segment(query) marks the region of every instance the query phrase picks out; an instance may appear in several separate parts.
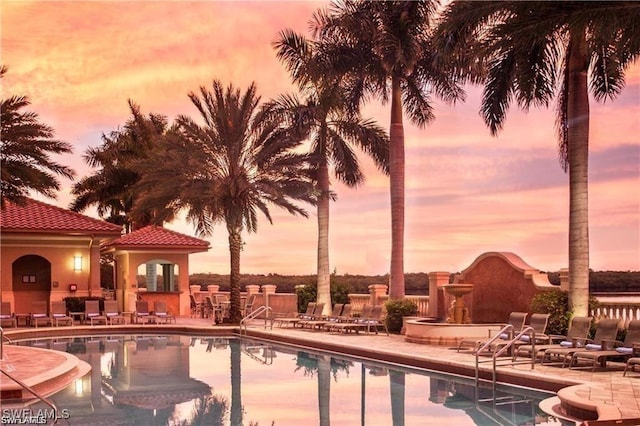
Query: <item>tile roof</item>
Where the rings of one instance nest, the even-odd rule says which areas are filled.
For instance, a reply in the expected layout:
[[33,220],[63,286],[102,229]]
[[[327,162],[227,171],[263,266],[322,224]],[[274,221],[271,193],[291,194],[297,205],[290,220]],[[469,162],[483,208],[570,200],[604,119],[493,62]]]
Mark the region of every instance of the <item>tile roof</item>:
[[32,199],[27,199],[25,205],[19,205],[10,202],[6,202],[6,208],[0,211],[0,231],[5,232],[54,233],[96,233],[118,235],[122,232],[122,227],[105,221],[89,217],[69,210]]
[[199,251],[207,251],[210,245],[208,241],[189,236],[157,226],[150,225],[117,238],[102,245],[105,247],[114,247],[119,249],[132,248],[166,248],[173,249],[177,248],[192,249]]

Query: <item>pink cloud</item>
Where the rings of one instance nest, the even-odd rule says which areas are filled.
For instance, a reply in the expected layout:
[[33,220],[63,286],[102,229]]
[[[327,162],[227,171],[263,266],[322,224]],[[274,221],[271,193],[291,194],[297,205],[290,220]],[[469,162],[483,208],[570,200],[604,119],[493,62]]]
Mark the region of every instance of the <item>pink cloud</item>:
[[[55,127],[57,137],[74,144],[75,154],[59,160],[75,168],[80,178],[91,171],[80,159],[87,147],[101,144],[101,134],[116,129],[128,119],[127,99],[134,99],[145,113],[198,116],[186,95],[203,85],[209,87],[213,78],[244,88],[254,80],[264,100],[292,90],[288,75],[275,56],[272,44],[281,30],[288,28],[305,33],[313,11],[328,2],[34,2],[2,2],[2,55],[9,72],[3,81],[4,93],[28,94],[43,122]],[[532,109],[527,115],[512,106],[501,134],[493,138],[478,114],[481,88],[469,86],[467,102],[451,106],[435,103],[436,121],[420,130],[405,120],[407,163],[405,271],[462,270],[484,251],[508,250],[518,253],[531,265],[547,271],[567,266],[568,180],[557,161],[554,109]],[[626,88],[616,100],[601,104],[591,103],[590,166],[591,264],[596,269],[640,269],[640,171],[632,148],[640,143],[640,64],[635,64],[627,71]],[[334,181],[338,201],[332,204],[330,238],[332,267],[339,272],[381,274],[388,272],[390,229],[388,178],[380,173],[369,159],[361,157],[367,180],[359,189],[349,189]],[[258,234],[247,236],[241,270],[250,273],[314,273],[317,231],[314,208],[310,208],[309,220],[274,211],[274,225],[262,219]],[[221,226],[210,239],[212,251],[192,256],[192,272],[228,272],[227,232]],[[366,107],[364,116],[376,118],[383,128],[388,128],[389,108],[374,102]],[[67,181],[56,204],[67,207],[71,199]],[[168,226],[190,235],[194,228],[181,220]]]

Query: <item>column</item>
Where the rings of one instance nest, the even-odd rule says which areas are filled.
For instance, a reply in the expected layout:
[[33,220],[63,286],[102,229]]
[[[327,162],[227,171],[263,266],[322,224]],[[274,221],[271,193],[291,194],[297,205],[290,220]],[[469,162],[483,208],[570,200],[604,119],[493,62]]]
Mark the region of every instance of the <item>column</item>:
[[429,297],[428,316],[435,318],[444,318],[446,309],[444,305],[444,300],[442,286],[449,283],[450,273],[442,271],[428,273],[429,283]]
[[383,284],[375,284],[368,287],[370,295],[370,302],[371,306],[376,306],[381,303],[379,303],[380,296],[385,296],[387,293],[388,286]]

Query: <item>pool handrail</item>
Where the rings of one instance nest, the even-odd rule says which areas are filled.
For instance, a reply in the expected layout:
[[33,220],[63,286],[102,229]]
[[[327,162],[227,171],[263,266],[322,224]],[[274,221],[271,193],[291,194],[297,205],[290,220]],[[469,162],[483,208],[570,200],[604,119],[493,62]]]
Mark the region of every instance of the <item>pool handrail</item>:
[[[268,306],[260,306],[255,310],[251,312],[243,318],[241,319],[240,324],[240,333],[242,336],[243,324],[246,332],[247,324],[247,320],[254,319],[259,315],[266,312],[265,319],[265,330],[267,326],[267,322],[271,319],[269,314],[272,312],[272,308]],[[270,326],[273,327],[273,321],[271,320]]]
[[20,380],[10,374],[2,368],[0,368],[0,372],[16,383],[25,390],[33,395],[52,409],[54,414],[54,419],[53,424],[56,424],[58,421],[58,409],[56,405],[51,401],[41,395],[29,386]]

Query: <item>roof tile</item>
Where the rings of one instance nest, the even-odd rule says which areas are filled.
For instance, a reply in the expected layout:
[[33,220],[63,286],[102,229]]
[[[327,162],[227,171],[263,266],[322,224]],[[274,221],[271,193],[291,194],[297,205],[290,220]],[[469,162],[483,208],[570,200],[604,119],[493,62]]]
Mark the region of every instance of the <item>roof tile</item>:
[[105,221],[93,218],[66,209],[28,198],[25,205],[20,205],[10,202],[6,202],[6,208],[0,211],[0,229],[4,232],[40,232],[49,233],[72,232],[88,233],[93,232],[119,235],[122,231],[122,227]]
[[208,241],[189,236],[157,226],[148,226],[132,232],[108,242],[103,246],[134,247],[188,247],[208,249],[209,245]]

